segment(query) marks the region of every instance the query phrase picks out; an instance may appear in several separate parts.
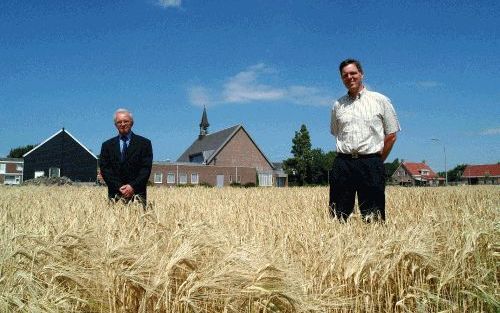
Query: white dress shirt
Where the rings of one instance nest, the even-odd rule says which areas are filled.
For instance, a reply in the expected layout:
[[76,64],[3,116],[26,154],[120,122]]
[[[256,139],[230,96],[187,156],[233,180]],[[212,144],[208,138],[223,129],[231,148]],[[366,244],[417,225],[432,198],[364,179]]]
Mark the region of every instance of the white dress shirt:
[[379,153],[382,149],[384,145],[384,139],[386,135],[400,131],[400,125],[393,106],[388,98],[380,93],[369,91],[365,88],[353,99],[348,94],[335,101],[331,113],[331,132],[336,138],[337,152],[349,154],[355,153],[362,154],[368,154]]

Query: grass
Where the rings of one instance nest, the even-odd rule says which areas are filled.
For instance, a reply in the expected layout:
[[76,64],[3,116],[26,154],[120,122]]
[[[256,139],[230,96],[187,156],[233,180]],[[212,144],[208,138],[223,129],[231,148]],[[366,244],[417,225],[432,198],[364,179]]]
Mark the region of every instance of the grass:
[[383,224],[364,224],[357,214],[346,224],[340,224],[330,218],[327,211],[328,188],[149,188],[150,209],[145,213],[139,205],[108,205],[105,188],[64,186],[60,187],[0,187],[0,312],[499,312],[500,246],[500,188],[496,186],[471,186],[436,188],[387,188],[387,222]]

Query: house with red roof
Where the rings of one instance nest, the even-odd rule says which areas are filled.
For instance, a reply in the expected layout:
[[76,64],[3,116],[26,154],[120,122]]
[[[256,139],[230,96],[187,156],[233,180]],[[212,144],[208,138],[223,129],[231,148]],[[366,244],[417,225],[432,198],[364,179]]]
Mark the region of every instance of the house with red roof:
[[393,183],[398,185],[407,186],[438,186],[444,184],[444,178],[439,177],[425,162],[416,163],[414,162],[402,162],[393,174],[391,178]]
[[462,174],[461,179],[464,183],[473,185],[480,184],[489,184],[500,185],[500,163],[495,164],[473,165],[467,165]]

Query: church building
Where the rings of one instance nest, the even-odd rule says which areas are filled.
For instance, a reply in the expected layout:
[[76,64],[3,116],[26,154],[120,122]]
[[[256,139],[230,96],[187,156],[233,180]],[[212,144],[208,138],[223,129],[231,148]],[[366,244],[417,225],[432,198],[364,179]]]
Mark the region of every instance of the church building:
[[193,142],[181,155],[176,162],[154,162],[150,181],[155,185],[165,185],[169,186],[190,184],[194,185],[201,184],[220,187],[233,184],[263,186],[276,186],[281,187],[287,185],[287,175],[281,170],[276,169],[272,163],[258,146],[241,124],[232,126],[210,134],[208,130],[209,124],[205,107],[199,124],[200,130],[198,137]]

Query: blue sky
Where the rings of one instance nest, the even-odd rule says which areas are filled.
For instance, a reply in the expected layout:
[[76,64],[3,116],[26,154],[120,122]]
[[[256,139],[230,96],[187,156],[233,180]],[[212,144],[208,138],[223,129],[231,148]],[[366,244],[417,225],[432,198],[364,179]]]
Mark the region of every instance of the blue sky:
[[400,1],[201,1],[197,0],[63,1],[23,1],[3,0],[0,5],[0,156],[6,156],[10,149],[22,145],[39,143],[64,127],[97,155],[102,141],[116,134],[111,118],[115,109],[125,106],[135,114],[134,131],[153,140],[154,160],[176,160],[198,135],[203,105],[207,106],[211,132],[242,123],[270,160],[277,161],[290,157],[291,140],[302,123],[310,130],[313,146],[328,150],[335,149],[334,139],[329,132],[331,102],[346,92],[338,75],[338,63],[348,57],[358,58],[364,66],[366,86],[387,95],[395,106],[402,128],[389,160],[427,161],[435,170],[444,170],[443,143],[446,148],[447,168],[463,163],[478,164],[500,162],[500,6],[497,1]]

